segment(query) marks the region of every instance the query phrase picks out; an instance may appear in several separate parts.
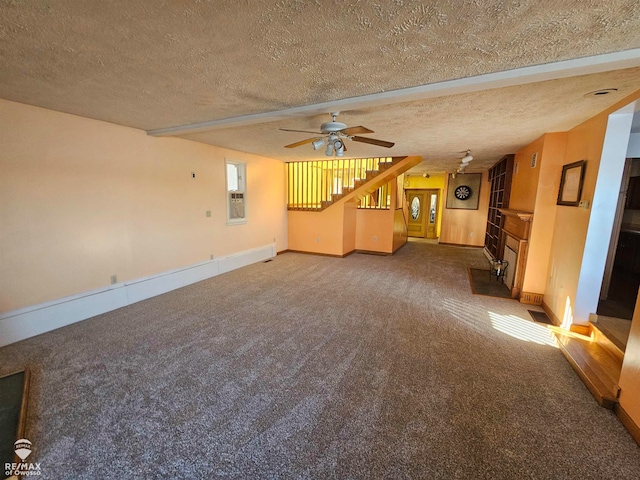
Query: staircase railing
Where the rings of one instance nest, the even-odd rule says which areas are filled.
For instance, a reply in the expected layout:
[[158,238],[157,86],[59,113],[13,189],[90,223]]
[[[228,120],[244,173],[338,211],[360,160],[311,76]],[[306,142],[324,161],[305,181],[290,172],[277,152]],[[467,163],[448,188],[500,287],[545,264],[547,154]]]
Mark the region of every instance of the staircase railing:
[[[392,165],[393,157],[376,157],[374,158],[338,159],[297,162],[287,162],[287,181],[288,189],[287,198],[288,208],[294,210],[322,210],[332,203],[360,186],[383,168]],[[390,203],[389,196],[391,189],[387,183],[371,194],[364,196],[359,203],[359,208],[388,209]]]

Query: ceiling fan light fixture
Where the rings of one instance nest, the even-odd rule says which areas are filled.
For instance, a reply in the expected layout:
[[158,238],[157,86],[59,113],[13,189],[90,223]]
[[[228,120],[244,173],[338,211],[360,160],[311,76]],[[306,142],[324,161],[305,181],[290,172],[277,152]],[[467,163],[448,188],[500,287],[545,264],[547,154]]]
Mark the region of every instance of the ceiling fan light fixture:
[[318,150],[319,149],[325,145],[325,141],[323,138],[319,138],[312,142],[312,143],[314,150]]
[[288,129],[281,128],[282,131],[308,133],[323,135],[321,138],[315,137],[285,145],[285,148],[294,148],[311,143],[315,151],[327,144],[326,156],[341,156],[348,150],[344,144],[344,139],[348,139],[353,141],[389,148],[393,147],[395,143],[372,138],[359,136],[361,134],[367,134],[375,132],[363,126],[356,126],[348,127],[344,123],[336,121],[339,112],[331,112],[332,121],[323,123],[320,128],[320,133],[306,130]]
[[325,153],[326,156],[332,156],[333,152],[333,145],[330,141],[327,145]]

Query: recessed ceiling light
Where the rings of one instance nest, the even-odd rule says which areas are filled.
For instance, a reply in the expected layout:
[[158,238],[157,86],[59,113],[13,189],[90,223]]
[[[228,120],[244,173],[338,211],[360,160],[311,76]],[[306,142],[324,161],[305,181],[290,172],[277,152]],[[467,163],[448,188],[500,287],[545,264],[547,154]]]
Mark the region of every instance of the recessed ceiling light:
[[616,88],[607,88],[605,89],[601,89],[586,93],[583,97],[595,97],[602,96],[617,92],[619,90]]

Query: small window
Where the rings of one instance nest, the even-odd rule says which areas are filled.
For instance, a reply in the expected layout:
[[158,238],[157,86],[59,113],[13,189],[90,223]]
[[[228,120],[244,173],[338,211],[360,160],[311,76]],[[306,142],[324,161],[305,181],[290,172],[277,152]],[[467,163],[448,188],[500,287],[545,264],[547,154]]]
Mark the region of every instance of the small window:
[[226,160],[227,209],[228,217],[228,224],[235,224],[246,223],[246,193],[245,164],[228,160]]

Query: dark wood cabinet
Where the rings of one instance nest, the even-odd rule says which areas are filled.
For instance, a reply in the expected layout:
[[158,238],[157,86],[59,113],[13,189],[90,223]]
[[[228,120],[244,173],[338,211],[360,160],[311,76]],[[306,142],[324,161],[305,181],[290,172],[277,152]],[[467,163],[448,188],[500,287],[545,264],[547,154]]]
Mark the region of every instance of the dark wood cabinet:
[[640,274],[640,233],[629,232],[622,231],[620,234],[617,246],[614,264],[615,267],[627,272]]
[[496,259],[502,259],[504,247],[501,242],[502,214],[499,209],[509,207],[509,203],[513,171],[514,155],[507,155],[493,165],[489,171],[490,193],[487,223],[485,238],[485,247],[490,254]]
[[627,192],[625,207],[627,209],[640,210],[640,177],[630,177]]

